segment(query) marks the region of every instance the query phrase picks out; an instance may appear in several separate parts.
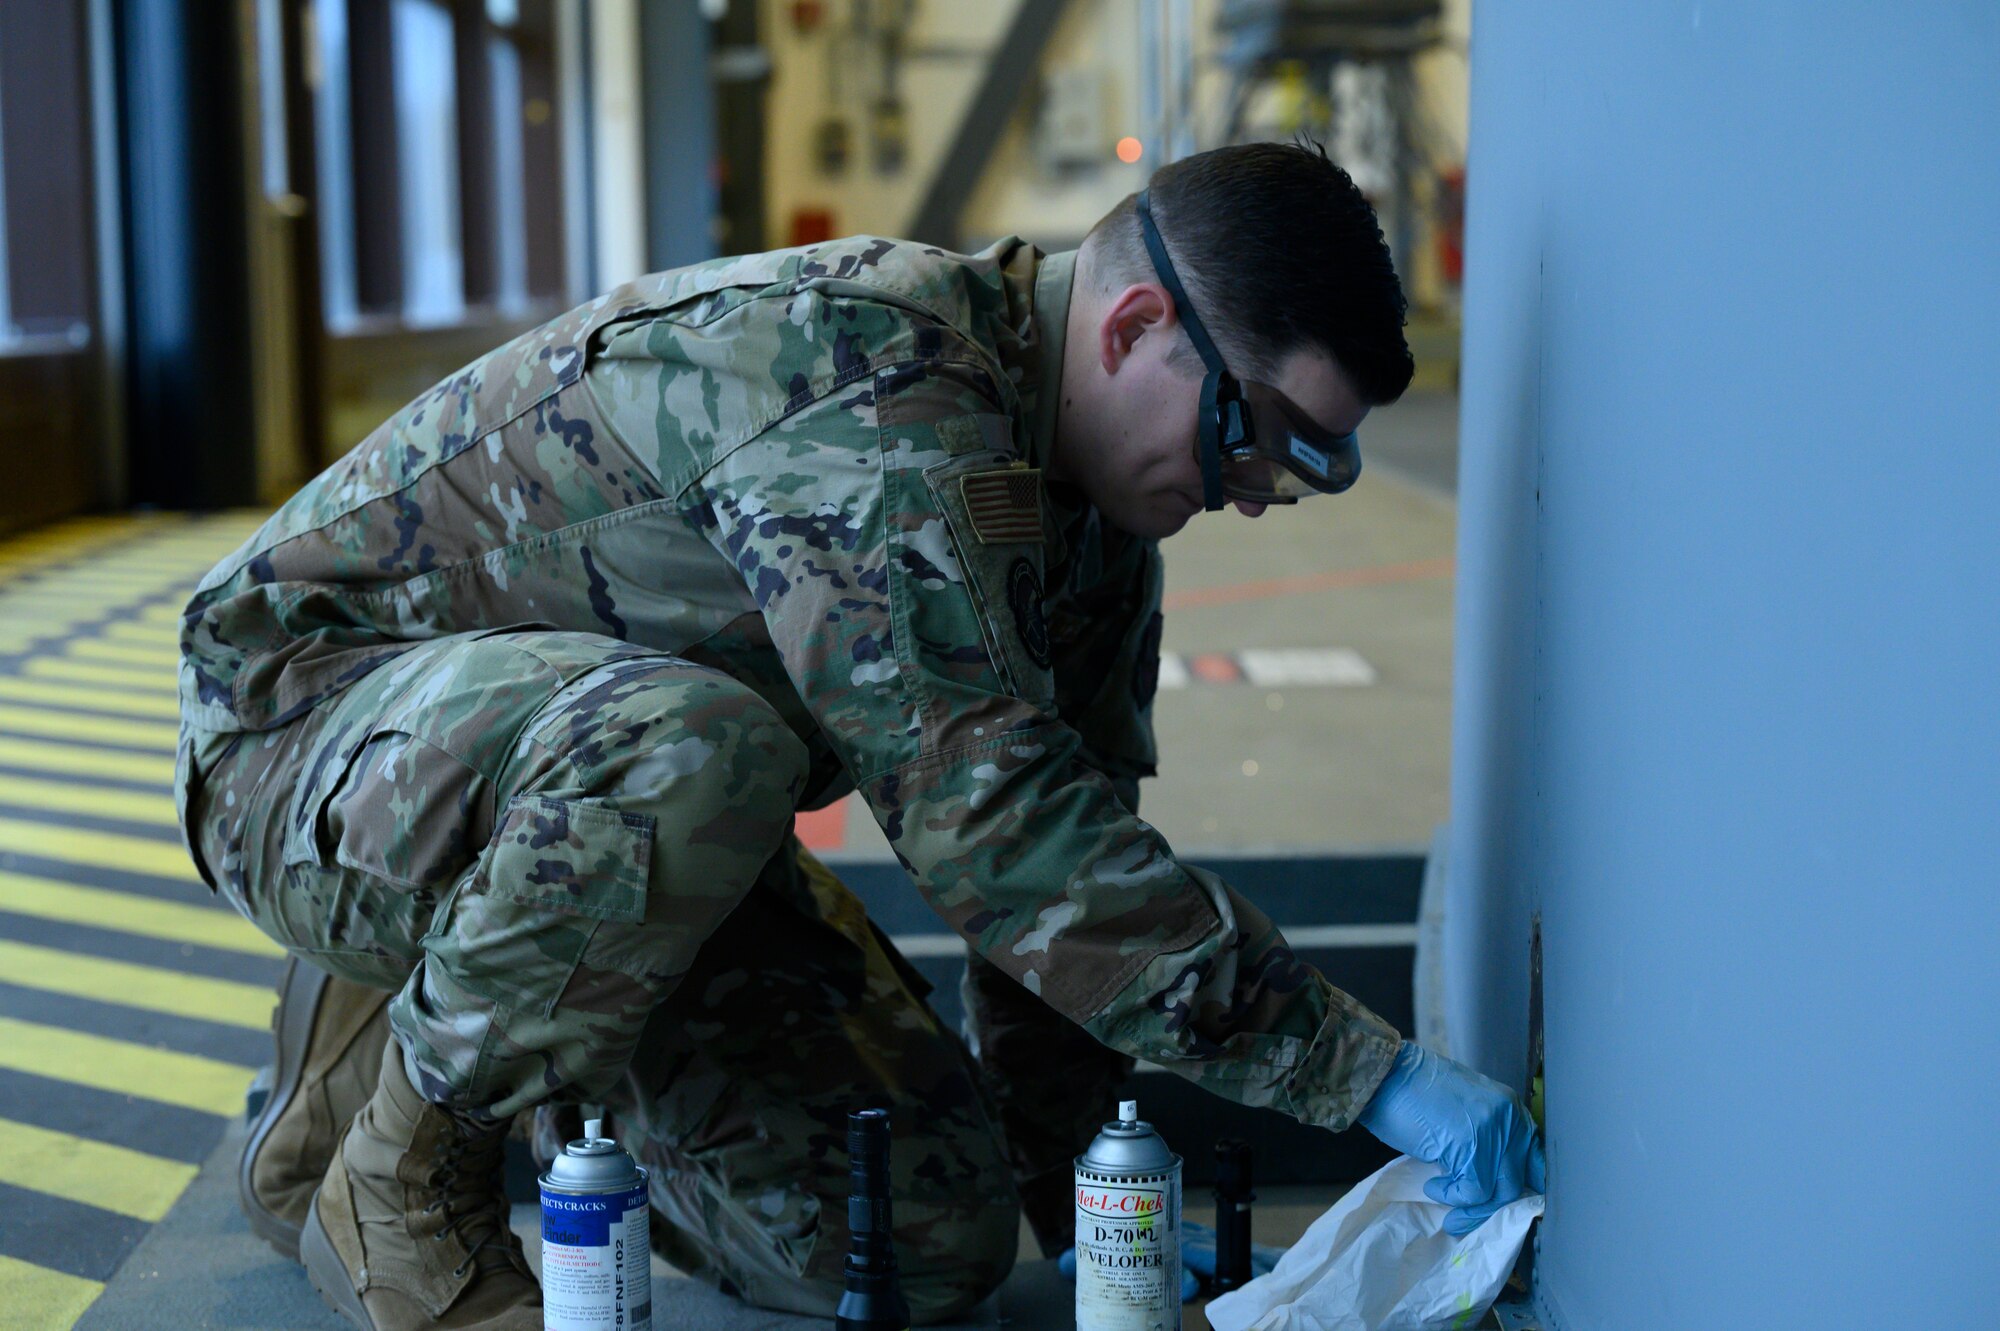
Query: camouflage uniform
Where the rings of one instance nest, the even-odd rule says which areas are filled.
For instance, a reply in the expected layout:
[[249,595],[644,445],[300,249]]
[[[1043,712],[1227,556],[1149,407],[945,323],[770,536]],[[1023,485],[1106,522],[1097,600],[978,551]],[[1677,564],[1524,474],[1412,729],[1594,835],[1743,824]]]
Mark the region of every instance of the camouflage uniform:
[[[848,920],[851,1011],[784,987],[812,954],[713,955],[742,902],[769,919],[859,917],[838,887],[803,892],[790,814],[859,791],[920,892],[977,955],[969,1012],[1020,1175],[1047,1171],[1076,1143],[1034,1126],[1101,1112],[1101,1083],[1143,1056],[1236,1100],[1345,1129],[1394,1059],[1397,1033],[1294,956],[1268,919],[1212,875],[1185,865],[1132,809],[1154,759],[1150,723],[1160,629],[1158,549],[1104,524],[1079,494],[1045,482],[1073,260],[1009,239],[974,257],[860,237],[696,266],[638,280],[512,341],[421,396],[298,494],[202,582],[183,619],[181,801],[201,872],[276,937],[338,973],[399,990],[390,1018],[425,1095],[497,1115],[553,1098],[617,1098],[621,1084],[658,1160],[687,1154],[687,1075],[660,1072],[667,1047],[731,1077],[737,1060],[769,1061],[773,1030],[741,1019],[717,987],[748,976],[779,1024],[804,1023],[791,1063],[829,1069],[807,1153],[823,1164],[835,1108],[868,1096],[949,1114],[912,1176],[957,1189],[995,1149],[983,1099],[878,939]],[[832,1174],[733,1175],[708,1161],[684,1198],[655,1197],[728,1280],[726,1256],[828,1226],[828,1213],[753,1195],[771,1177],[798,1177],[839,1195]],[[1038,1020],[1051,1039],[1091,1037],[1093,1083],[1065,1098],[1032,1033]]]

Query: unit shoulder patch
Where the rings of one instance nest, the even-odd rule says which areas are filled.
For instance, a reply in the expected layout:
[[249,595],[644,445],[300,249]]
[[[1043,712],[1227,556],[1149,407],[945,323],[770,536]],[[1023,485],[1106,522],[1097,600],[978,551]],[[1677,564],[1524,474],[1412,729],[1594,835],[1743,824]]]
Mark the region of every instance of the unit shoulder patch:
[[1044,539],[1042,523],[1042,473],[1038,468],[1006,467],[964,475],[960,480],[961,493],[977,539],[984,544],[1041,543]]
[[1044,616],[1043,591],[1039,573],[1028,557],[1019,557],[1012,563],[1007,576],[1007,597],[1021,642],[1034,664],[1044,670],[1049,669],[1051,661],[1049,633]]

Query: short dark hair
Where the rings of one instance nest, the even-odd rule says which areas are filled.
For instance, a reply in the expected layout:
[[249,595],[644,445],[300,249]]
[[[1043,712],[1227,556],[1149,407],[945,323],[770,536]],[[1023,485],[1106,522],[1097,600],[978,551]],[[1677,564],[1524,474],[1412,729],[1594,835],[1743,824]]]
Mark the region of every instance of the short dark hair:
[[[1200,153],[1162,167],[1149,179],[1149,208],[1188,296],[1233,373],[1269,382],[1287,356],[1306,345],[1331,355],[1368,406],[1394,402],[1406,390],[1415,370],[1403,330],[1408,308],[1374,209],[1346,172],[1328,158],[1320,144],[1302,136],[1299,142],[1236,145]],[[1109,291],[1158,280],[1144,245],[1134,195],[1128,196],[1092,228],[1083,245],[1092,249],[1092,267]],[[1197,361],[1193,345],[1184,336],[1174,350],[1175,363]]]

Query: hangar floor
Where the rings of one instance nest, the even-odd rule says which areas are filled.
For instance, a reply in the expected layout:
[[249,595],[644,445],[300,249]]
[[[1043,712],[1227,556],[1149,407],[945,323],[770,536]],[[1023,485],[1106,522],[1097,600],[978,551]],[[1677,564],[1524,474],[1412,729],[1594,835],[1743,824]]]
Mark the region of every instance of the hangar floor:
[[[219,1239],[191,1184],[223,1156],[252,1070],[267,1058],[270,991],[280,965],[276,947],[210,901],[179,846],[169,785],[175,739],[174,616],[196,579],[257,523],[260,513],[199,516],[148,514],[82,519],[0,544],[0,1216],[0,1328],[156,1325],[131,1298],[165,1294],[175,1272],[131,1258],[136,1250],[190,1254],[189,1237]],[[1188,854],[1420,848],[1447,814],[1455,403],[1448,397],[1416,397],[1376,413],[1364,431],[1371,471],[1351,495],[1248,521],[1233,514],[1206,516],[1168,546],[1168,654],[1157,711],[1163,774],[1146,788],[1146,815]],[[802,833],[835,860],[877,860],[884,851],[864,811],[843,807],[802,820]],[[1267,1198],[1259,1213],[1259,1242],[1288,1242],[1338,1191],[1323,1186]],[[203,1288],[223,1304],[250,1290],[186,1284],[188,1325],[272,1325],[248,1308],[202,1313]],[[323,1310],[300,1279],[283,1324],[310,1326]]]

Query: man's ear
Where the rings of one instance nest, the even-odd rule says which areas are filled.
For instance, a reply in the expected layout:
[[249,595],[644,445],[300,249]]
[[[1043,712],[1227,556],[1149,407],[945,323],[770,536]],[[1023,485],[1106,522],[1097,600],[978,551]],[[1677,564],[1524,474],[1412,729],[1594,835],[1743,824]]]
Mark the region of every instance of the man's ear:
[[1156,283],[1139,283],[1127,287],[1115,296],[1098,323],[1098,348],[1101,365],[1107,375],[1114,375],[1148,334],[1169,336],[1178,323],[1171,298],[1162,286]]

